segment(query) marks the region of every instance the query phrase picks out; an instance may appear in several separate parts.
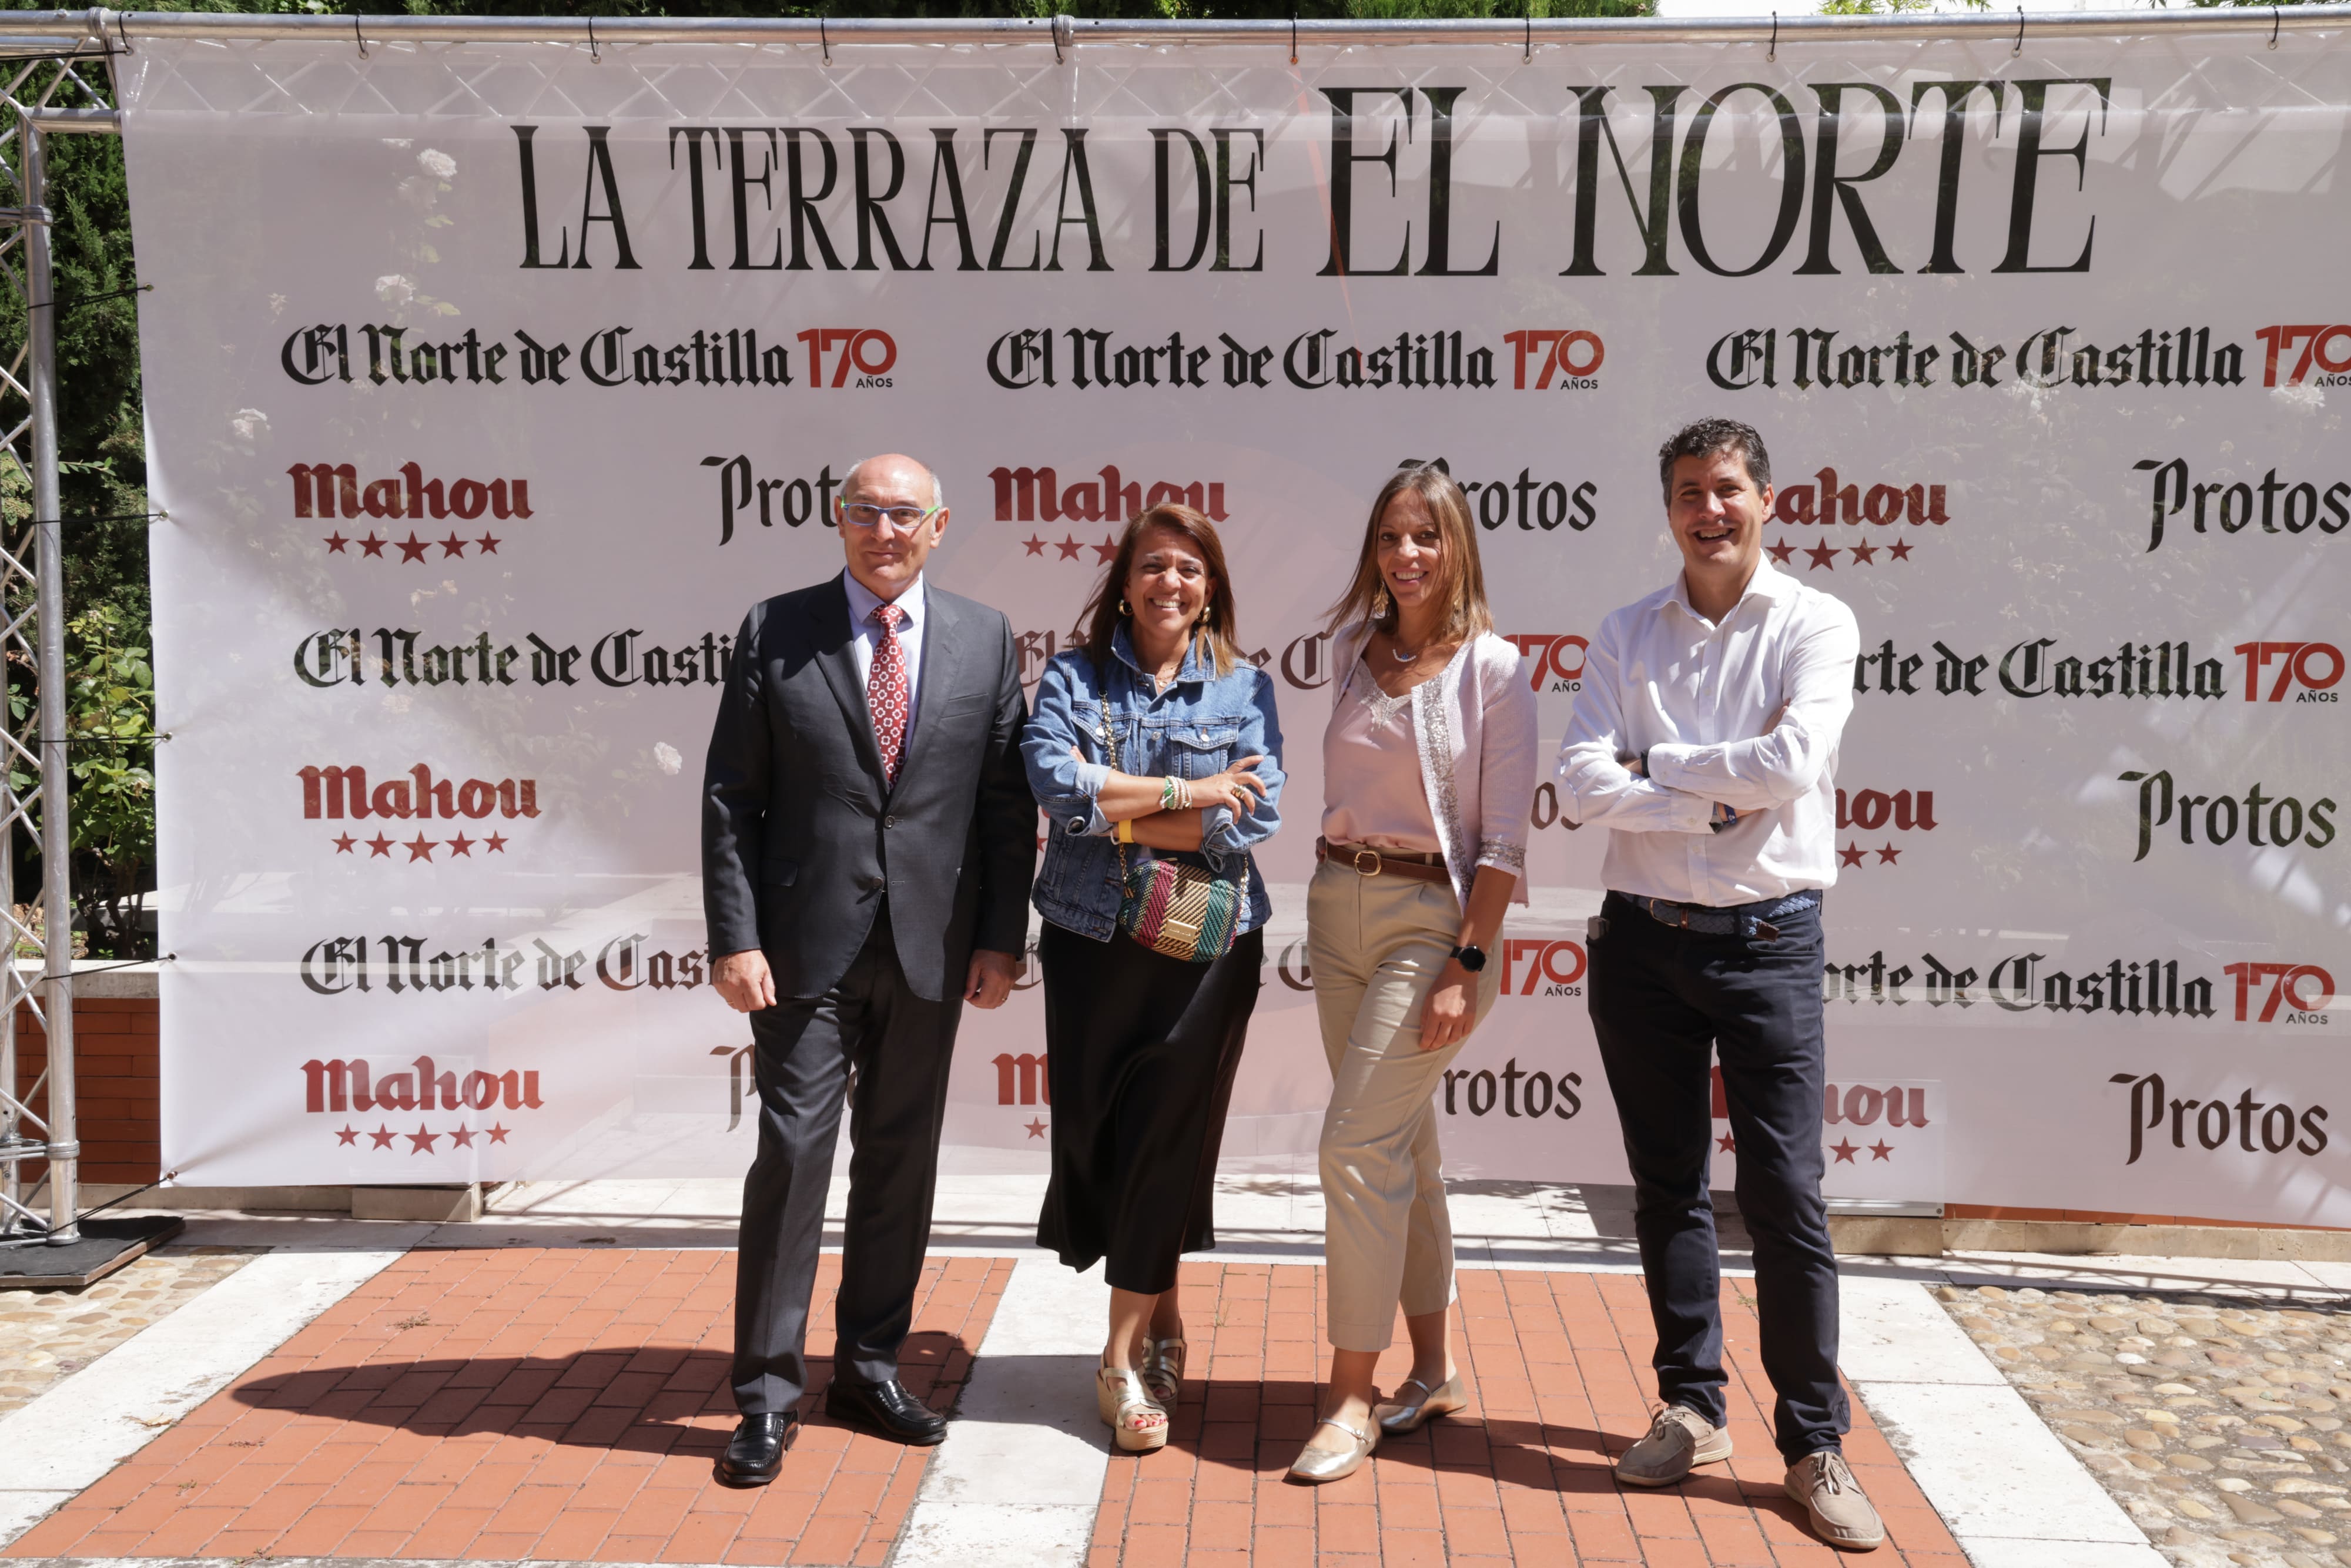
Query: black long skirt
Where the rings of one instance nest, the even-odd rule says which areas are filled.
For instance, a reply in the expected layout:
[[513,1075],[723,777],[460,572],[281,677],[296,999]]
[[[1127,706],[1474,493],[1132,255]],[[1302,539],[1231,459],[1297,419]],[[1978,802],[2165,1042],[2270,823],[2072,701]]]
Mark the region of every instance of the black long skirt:
[[1113,1288],[1156,1294],[1175,1286],[1179,1253],[1213,1249],[1213,1182],[1231,1090],[1261,982],[1262,931],[1243,934],[1226,956],[1206,966],[1161,956],[1119,932],[1099,942],[1047,922],[1040,936],[1051,1117],[1051,1176],[1040,1220],[1038,1240],[1075,1270],[1107,1258],[1107,1281]]

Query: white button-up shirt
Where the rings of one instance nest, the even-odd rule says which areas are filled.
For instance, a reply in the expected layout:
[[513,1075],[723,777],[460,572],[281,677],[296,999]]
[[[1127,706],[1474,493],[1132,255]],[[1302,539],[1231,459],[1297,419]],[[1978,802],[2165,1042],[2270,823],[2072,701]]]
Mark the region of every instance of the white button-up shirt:
[[[1855,617],[1844,603],[1774,569],[1761,560],[1736,607],[1718,624],[1692,610],[1683,579],[1606,617],[1592,646],[1558,764],[1564,815],[1576,823],[1611,828],[1604,867],[1605,886],[1625,894],[1721,908],[1836,883],[1834,769],[1842,730],[1852,707],[1859,635]],[[1737,823],[1718,833],[1709,825],[1715,801],[1739,812]],[[1646,750],[1647,778],[1634,775],[1617,759]]]
[[884,601],[845,570],[842,579],[848,600],[852,638],[852,653],[861,690],[870,690],[871,673],[876,644],[883,630],[873,617],[874,611],[884,602],[893,603],[904,613],[896,630],[906,670],[909,700],[906,741],[911,741],[915,716],[919,713],[919,685],[922,657],[924,617],[926,610],[925,578],[920,574],[895,600]]

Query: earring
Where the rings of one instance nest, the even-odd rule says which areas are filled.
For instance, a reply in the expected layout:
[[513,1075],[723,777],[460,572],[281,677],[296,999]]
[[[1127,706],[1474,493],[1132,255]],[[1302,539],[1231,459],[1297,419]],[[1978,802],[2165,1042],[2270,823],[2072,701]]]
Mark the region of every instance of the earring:
[[1119,612],[1121,615],[1131,618],[1132,614],[1131,609],[1127,601],[1123,596],[1119,602]]

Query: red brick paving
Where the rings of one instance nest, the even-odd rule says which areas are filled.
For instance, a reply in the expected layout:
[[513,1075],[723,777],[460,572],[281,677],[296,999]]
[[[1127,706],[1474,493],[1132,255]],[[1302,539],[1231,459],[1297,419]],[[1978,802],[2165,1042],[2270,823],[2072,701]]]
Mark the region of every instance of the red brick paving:
[[[1420,1564],[1620,1563],[1674,1568],[1824,1567],[1843,1558],[1811,1536],[1781,1490],[1784,1469],[1769,1437],[1770,1391],[1750,1356],[1758,1337],[1750,1281],[1726,1281],[1723,1296],[1734,1459],[1663,1492],[1618,1488],[1607,1466],[1646,1428],[1652,1384],[1648,1310],[1638,1275],[1463,1270],[1455,1355],[1472,1385],[1472,1409],[1406,1438],[1386,1440],[1355,1477],[1314,1489],[1287,1484],[1282,1476],[1310,1431],[1322,1356],[1320,1268],[1201,1262],[1182,1270],[1192,1364],[1167,1449],[1144,1458],[1114,1457],[1106,1479],[1089,1568],[1240,1568],[1250,1562],[1334,1568],[1415,1568]],[[1845,1454],[1888,1525],[1888,1544],[1866,1559],[1876,1568],[1965,1568],[1965,1557],[1856,1400]],[[1384,1388],[1409,1373],[1402,1331],[1380,1371]]]
[[[731,1338],[734,1253],[721,1250],[506,1249],[412,1252],[336,1305],[225,1390],[0,1553],[11,1556],[340,1556],[881,1565],[914,1500],[929,1453],[848,1430],[803,1404],[800,1430],[776,1484],[750,1492],[716,1486],[710,1469],[736,1419],[725,1377]],[[901,1374],[910,1391],[943,1410],[957,1396],[1012,1266],[1008,1259],[932,1259],[925,1270]],[[811,1336],[829,1346],[838,1256],[820,1261]],[[815,1360],[810,1381],[821,1389],[831,1364]]]

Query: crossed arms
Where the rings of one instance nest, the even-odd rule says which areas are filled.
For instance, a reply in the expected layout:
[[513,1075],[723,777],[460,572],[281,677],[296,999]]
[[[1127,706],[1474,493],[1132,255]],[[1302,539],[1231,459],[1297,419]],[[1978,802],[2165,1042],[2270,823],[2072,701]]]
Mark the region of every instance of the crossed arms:
[[[1848,617],[1802,632],[1783,656],[1779,687],[1785,699],[1758,736],[1734,741],[1700,745],[1658,738],[1674,731],[1667,701],[1652,688],[1627,692],[1622,671],[1624,619],[1611,615],[1592,647],[1558,765],[1563,814],[1580,824],[1600,824],[1622,831],[1692,833],[1709,831],[1719,805],[1742,813],[1783,806],[1816,788],[1835,750],[1852,704],[1853,667],[1858,653],[1858,630]],[[1637,759],[1646,750],[1646,771]]]

